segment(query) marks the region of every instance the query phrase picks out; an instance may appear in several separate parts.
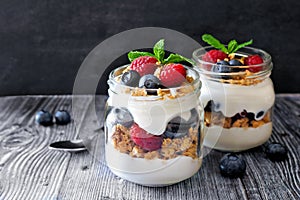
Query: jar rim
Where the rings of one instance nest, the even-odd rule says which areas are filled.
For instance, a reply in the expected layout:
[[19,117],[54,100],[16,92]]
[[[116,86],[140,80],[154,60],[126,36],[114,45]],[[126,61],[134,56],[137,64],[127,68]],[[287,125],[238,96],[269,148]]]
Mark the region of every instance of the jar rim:
[[[264,50],[253,47],[246,46],[248,47],[244,47],[238,50],[236,53],[240,54],[244,54],[246,53],[241,50],[251,51],[254,52],[259,55],[264,57],[263,62],[264,63],[254,65],[250,65],[248,66],[254,67],[263,65],[267,65],[271,63],[271,55],[265,51]],[[195,61],[200,63],[203,64],[211,64],[209,65],[216,64],[212,62],[208,62],[201,59],[201,56],[208,51],[216,48],[212,47],[213,46],[206,46],[197,49],[193,51],[192,56]],[[227,66],[232,67],[244,67],[242,66],[231,66],[227,65]],[[229,45],[225,45],[226,48]],[[201,53],[200,52],[203,52],[205,53]],[[247,56],[247,53],[246,54]]]
[[[215,63],[202,60],[203,55],[210,50],[216,49],[214,47],[210,46],[206,46],[195,50],[192,55],[194,61],[195,61],[196,65],[195,67],[199,73],[214,80],[218,80],[222,78],[214,78],[217,77],[227,77],[224,79],[234,76],[245,76],[246,72],[246,70],[251,68],[254,69],[262,69],[255,72],[253,73],[246,78],[249,79],[263,79],[270,76],[273,67],[272,60],[270,54],[265,51],[264,50],[252,47],[244,47],[240,49],[236,52],[235,53],[240,56],[242,55],[245,56],[257,54],[261,56],[263,60],[263,63],[257,64],[256,65],[238,66],[223,65],[221,66],[225,66],[231,70],[230,72],[217,72],[211,71],[211,67],[217,64]],[[216,76],[213,78],[211,77]]]

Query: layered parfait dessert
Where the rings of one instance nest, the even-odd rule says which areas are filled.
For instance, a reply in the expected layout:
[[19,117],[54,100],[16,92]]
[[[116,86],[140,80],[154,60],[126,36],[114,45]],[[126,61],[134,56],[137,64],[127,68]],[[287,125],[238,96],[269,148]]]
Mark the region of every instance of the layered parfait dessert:
[[270,76],[272,68],[271,55],[262,50],[245,46],[252,44],[252,40],[239,45],[235,40],[230,41],[228,45],[224,45],[211,35],[205,34],[202,38],[204,41],[211,45],[194,51],[193,57],[196,61],[197,69],[200,74],[200,78],[203,84],[200,98],[205,111],[205,134],[204,145],[216,149],[228,151],[240,151],[255,147],[260,145],[267,141],[272,132],[272,109],[275,98],[273,86]]
[[177,54],[172,54],[164,59],[164,40],[161,40],[154,45],[153,53],[132,51],[127,55],[132,64],[120,67],[111,72],[108,82],[109,86],[109,97],[107,103],[107,114],[105,126],[106,140],[106,158],[107,164],[112,172],[118,176],[125,179],[139,184],[151,186],[160,186],[167,185],[179,182],[190,177],[198,171],[201,165],[202,160],[201,153],[202,136],[200,122],[203,113],[199,103],[200,90],[201,84],[198,73],[193,69],[173,61],[179,62],[181,61],[190,62],[192,61]]

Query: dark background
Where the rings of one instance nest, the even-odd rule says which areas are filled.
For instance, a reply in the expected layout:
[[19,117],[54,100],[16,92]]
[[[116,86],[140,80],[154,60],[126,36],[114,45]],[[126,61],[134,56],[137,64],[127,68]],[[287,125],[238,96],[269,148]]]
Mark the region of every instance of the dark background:
[[[186,0],[182,1],[160,0],[152,1],[132,0],[128,1],[120,0],[111,1],[57,0],[0,0],[0,7],[0,95],[45,94],[71,94],[76,74],[83,60],[94,47],[107,38],[122,31],[134,28],[147,26],[162,27],[176,30],[186,34],[203,44],[200,40],[202,33],[210,33],[226,43],[232,38],[242,42],[253,38],[255,42],[252,46],[264,49],[273,56],[274,68],[272,75],[276,93],[287,93],[300,92],[300,57],[300,44],[299,40],[300,32],[299,24],[300,18],[300,0],[283,1],[264,1],[260,0],[234,1],[214,0],[196,1]],[[99,93],[105,93],[105,87],[100,87]]]

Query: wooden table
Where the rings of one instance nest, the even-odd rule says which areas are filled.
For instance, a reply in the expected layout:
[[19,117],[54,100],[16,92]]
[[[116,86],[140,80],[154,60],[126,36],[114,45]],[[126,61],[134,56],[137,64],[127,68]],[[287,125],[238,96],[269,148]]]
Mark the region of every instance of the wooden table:
[[[283,162],[272,162],[263,155],[261,147],[242,153],[247,165],[246,173],[243,178],[231,179],[222,177],[219,172],[218,161],[225,153],[217,151],[211,151],[205,158],[202,166],[198,173],[191,178],[178,184],[161,188],[153,188],[140,186],[121,179],[112,174],[106,166],[104,160],[104,148],[103,131],[99,128],[102,123],[100,119],[106,98],[105,96],[79,96],[73,97],[77,103],[72,106],[72,96],[34,96],[0,97],[0,139],[1,143],[0,150],[0,200],[21,200],[30,199],[34,200],[107,199],[172,199],[176,200],[183,199],[273,199],[300,199],[300,165],[299,161],[300,143],[300,94],[293,95],[277,95],[274,113],[274,130],[270,141],[277,141],[286,145],[289,151],[288,159]],[[48,145],[52,142],[60,140],[73,139],[81,135],[98,134],[90,148],[90,152],[86,151],[79,153],[71,153],[49,150]],[[73,120],[71,124],[64,126],[43,127],[35,124],[34,119],[35,113],[43,108],[53,113],[59,109],[65,109],[71,111]],[[96,110],[99,117],[93,117],[92,113],[96,100]]]

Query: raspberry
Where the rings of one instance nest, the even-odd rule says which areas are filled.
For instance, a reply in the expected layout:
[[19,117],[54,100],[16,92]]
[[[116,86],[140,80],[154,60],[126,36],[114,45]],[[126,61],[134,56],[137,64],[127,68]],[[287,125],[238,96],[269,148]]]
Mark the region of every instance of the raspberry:
[[130,131],[131,138],[135,144],[139,146],[145,150],[150,151],[156,150],[160,148],[161,148],[162,142],[162,137],[149,134],[148,132],[141,128],[140,128],[136,123],[131,126]]
[[141,75],[139,76],[143,76],[147,74],[153,74],[157,67],[156,62],[159,61],[155,58],[150,56],[142,56],[133,60],[129,68],[130,70],[134,70],[138,72]]
[[162,70],[160,74],[160,78],[162,85],[164,85],[166,87],[173,87],[180,86],[186,79],[186,69],[180,64],[175,64],[171,63],[173,64],[167,64]]
[[[246,66],[247,65],[248,66],[253,65],[257,65],[263,63],[263,60],[259,55],[255,54],[257,55],[252,55],[246,58],[244,62]],[[252,66],[254,67],[249,67],[249,71],[253,72],[254,73],[258,72],[262,70],[262,66]]]
[[207,52],[203,55],[202,60],[208,62],[216,63],[219,60],[217,59],[221,60],[225,60],[223,59],[227,58],[227,54],[219,50],[211,50]]

